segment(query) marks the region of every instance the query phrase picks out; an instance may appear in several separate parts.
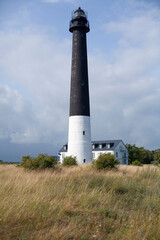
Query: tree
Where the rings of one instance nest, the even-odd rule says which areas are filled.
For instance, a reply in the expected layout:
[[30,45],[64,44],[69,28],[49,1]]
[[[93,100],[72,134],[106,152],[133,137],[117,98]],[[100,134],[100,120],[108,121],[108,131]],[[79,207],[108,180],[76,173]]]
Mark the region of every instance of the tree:
[[160,149],[157,149],[153,151],[153,161],[154,165],[159,165],[160,163]]
[[118,164],[119,164],[119,162],[115,157],[114,155],[103,153],[105,154],[100,155],[97,160],[93,161],[93,166],[94,164],[95,168],[100,170],[101,169],[106,169],[115,168],[115,165]]
[[152,152],[148,150],[143,148],[142,146],[140,149],[140,157],[141,161],[139,161],[143,164],[151,164],[151,163],[153,160]]
[[134,143],[134,145],[128,144],[126,144],[126,146],[128,150],[128,163],[131,164],[132,164],[132,162],[136,160],[138,149]]
[[136,147],[135,143],[134,145],[126,144],[126,146],[128,150],[128,160],[129,164],[131,164],[135,161],[138,161],[143,164],[150,164],[153,160],[153,153],[150,151],[146,149],[143,148],[145,147],[139,147],[141,148]]

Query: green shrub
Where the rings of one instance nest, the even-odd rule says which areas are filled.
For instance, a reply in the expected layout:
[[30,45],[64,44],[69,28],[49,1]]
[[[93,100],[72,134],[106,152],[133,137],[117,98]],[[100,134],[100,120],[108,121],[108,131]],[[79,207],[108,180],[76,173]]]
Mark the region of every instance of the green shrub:
[[28,169],[39,169],[52,168],[57,164],[57,160],[52,156],[48,156],[48,154],[39,154],[37,157],[33,158],[32,159],[30,155],[23,156],[20,165],[21,166]]
[[0,164],[3,164],[3,160],[0,160]]
[[160,164],[160,149],[156,149],[158,150],[153,151],[153,157],[154,155],[153,160],[153,164],[157,166],[159,166]]
[[76,157],[70,156],[66,157],[63,159],[63,161],[62,165],[65,166],[72,166],[77,165],[77,162]]
[[39,165],[40,170],[41,169],[50,168],[54,167],[55,164],[57,164],[57,160],[52,156],[48,156],[47,154],[39,154],[37,158],[37,161]]
[[32,164],[32,162],[31,164],[32,159],[30,155],[25,155],[24,157],[23,155],[20,165],[21,166],[25,168],[31,168]]
[[137,166],[143,166],[143,165],[140,161],[136,160],[132,162],[132,165]]
[[119,164],[119,162],[115,157],[114,155],[103,153],[105,154],[100,155],[97,160],[95,160],[93,161],[93,165],[94,165],[96,169],[106,169],[115,168],[115,165]]
[[160,165],[159,161],[156,161],[156,159],[153,163],[154,165],[159,167]]

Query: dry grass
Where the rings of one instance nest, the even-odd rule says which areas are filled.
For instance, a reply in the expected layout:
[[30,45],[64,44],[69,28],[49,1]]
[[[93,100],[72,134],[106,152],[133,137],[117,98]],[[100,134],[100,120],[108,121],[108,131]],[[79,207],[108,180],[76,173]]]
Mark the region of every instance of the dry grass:
[[26,171],[21,168],[10,165],[0,165],[0,240],[10,240],[8,239],[21,240],[33,240],[79,239],[82,240],[97,239],[101,240],[104,239],[116,240],[120,239],[127,240],[136,239],[155,240],[160,239],[160,172],[159,168],[151,166],[138,167],[130,166],[120,166],[117,171],[95,171],[90,165],[68,168],[59,167],[53,171],[49,170],[43,171]]

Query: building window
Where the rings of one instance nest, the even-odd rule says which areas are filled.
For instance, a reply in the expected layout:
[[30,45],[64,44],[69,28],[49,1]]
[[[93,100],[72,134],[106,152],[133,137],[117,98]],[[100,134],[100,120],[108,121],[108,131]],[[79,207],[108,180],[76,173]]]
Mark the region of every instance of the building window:
[[118,157],[118,152],[116,152],[116,157]]
[[95,156],[95,153],[92,153],[92,157],[94,160]]
[[86,159],[84,159],[83,161],[85,164],[86,160]]
[[107,148],[110,148],[110,144],[107,144]]
[[83,131],[83,135],[85,135],[85,131]]
[[99,148],[102,149],[102,144],[101,145],[100,143]]
[[92,148],[93,149],[95,149],[95,145],[93,143]]

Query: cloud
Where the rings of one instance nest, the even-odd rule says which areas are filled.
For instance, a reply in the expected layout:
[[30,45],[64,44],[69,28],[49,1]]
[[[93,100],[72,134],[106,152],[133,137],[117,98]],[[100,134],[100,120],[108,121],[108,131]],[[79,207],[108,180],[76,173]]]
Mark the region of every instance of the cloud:
[[[159,138],[160,134],[159,125],[160,114],[159,111],[160,93],[159,74],[160,52],[159,48],[160,28],[159,10],[155,7],[151,6],[133,14],[105,24],[102,38],[109,38],[115,41],[116,35],[116,49],[110,49],[112,58],[111,62],[106,52],[107,41],[101,46],[97,45],[97,53],[89,52],[89,74],[90,84],[91,106],[92,139],[122,139],[126,142],[132,143],[151,148],[159,148]],[[59,146],[67,141],[68,125],[69,98],[71,51],[71,39],[64,39],[59,42],[54,34],[51,36],[40,28],[35,30],[32,25],[16,30],[0,31],[0,48],[1,56],[0,60],[1,72],[1,99],[0,108],[1,112],[0,123],[0,139],[9,139],[12,143],[52,143]]]
[[[112,51],[113,60],[111,64],[104,56],[95,59],[94,56],[90,56],[90,79],[97,79],[92,85],[92,97],[94,100],[94,105],[92,108],[96,116],[93,121],[93,133],[95,137],[98,132],[98,138],[112,138],[121,138],[126,140],[124,141],[135,143],[141,146],[145,146],[151,148],[159,147],[159,135],[160,137],[159,123],[160,115],[159,110],[160,94],[159,74],[160,54],[159,46],[160,32],[160,10],[153,8],[147,10],[130,17],[124,18],[120,20],[107,23],[104,28],[108,37],[109,35],[110,39],[113,34],[117,36],[117,45],[116,49]],[[97,122],[99,127],[96,132]]]
[[73,0],[43,0],[43,2],[50,3],[55,3],[62,2],[66,2],[73,3],[75,1]]
[[[0,119],[1,125],[1,132],[0,136],[4,138],[10,138],[11,142],[20,143],[54,142],[54,138],[58,136],[57,142],[59,142],[67,127],[69,85],[70,79],[69,71],[71,60],[68,51],[70,44],[67,40],[57,43],[55,40],[51,41],[44,35],[39,35],[23,31],[25,32],[8,32],[10,33],[1,32],[0,37],[1,45],[0,49],[2,56],[0,63],[1,67],[7,80],[7,85],[3,84],[1,86],[2,99],[1,106],[1,112],[4,117]],[[17,90],[13,89],[14,84]]]
[[27,101],[25,101],[21,95],[15,90],[11,89],[8,85],[2,84],[0,86],[0,97],[1,101],[0,106],[1,113],[0,122],[1,127],[0,130],[0,139],[7,139],[9,138],[11,142],[16,143],[25,143],[30,142],[32,143],[36,141],[36,137],[34,133],[31,135],[27,134],[28,129],[33,130],[31,129],[35,129],[36,123],[36,117],[33,112],[31,104]]

